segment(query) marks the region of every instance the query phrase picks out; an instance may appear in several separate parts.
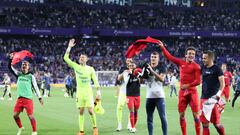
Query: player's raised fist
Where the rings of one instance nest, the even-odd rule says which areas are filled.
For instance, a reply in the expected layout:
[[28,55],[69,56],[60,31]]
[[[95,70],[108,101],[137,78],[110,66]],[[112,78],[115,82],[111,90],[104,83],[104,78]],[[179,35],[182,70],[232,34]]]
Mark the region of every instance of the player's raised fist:
[[159,41],[158,45],[161,47],[164,47],[164,45],[159,39]]
[[76,39],[70,39],[69,42],[68,46],[70,47],[74,47],[76,45],[75,40]]
[[11,60],[13,57],[13,53],[10,53],[9,56]]

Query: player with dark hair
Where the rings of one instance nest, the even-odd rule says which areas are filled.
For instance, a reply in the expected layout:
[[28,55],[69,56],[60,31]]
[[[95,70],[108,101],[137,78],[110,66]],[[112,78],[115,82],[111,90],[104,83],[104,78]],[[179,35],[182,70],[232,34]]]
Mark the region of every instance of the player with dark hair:
[[72,88],[73,90],[72,85],[72,83],[73,79],[71,75],[72,74],[69,74],[65,77],[64,82],[65,80],[66,93],[64,95],[65,97],[69,97],[71,95],[71,91],[73,91]]
[[[219,135],[225,135],[224,126],[220,124],[221,110],[220,112],[219,100],[223,91],[225,85],[223,72],[222,72],[221,68],[214,64],[215,54],[211,51],[207,51],[203,53],[202,57],[202,61],[204,65],[202,69],[202,86],[201,105],[201,109],[203,110],[200,118],[203,126],[203,135],[210,135],[209,125],[210,121],[215,127]],[[211,114],[210,112],[208,116],[207,113],[210,108],[211,112]],[[212,108],[206,106],[210,105],[208,104],[212,104]],[[203,108],[205,107],[209,109],[207,109]]]
[[180,123],[182,134],[182,135],[186,135],[187,133],[186,128],[187,124],[185,118],[185,111],[188,105],[191,107],[194,119],[196,135],[200,135],[200,124],[199,115],[200,111],[199,104],[199,99],[197,90],[196,86],[200,85],[201,79],[200,80],[201,73],[200,66],[194,61],[196,53],[196,49],[193,47],[188,47],[185,52],[185,59],[180,59],[175,57],[170,54],[164,46],[162,42],[160,40],[159,45],[163,53],[166,58],[179,66],[180,70],[180,87],[178,99],[178,109],[180,117]]
[[148,69],[142,72],[144,72],[148,71],[148,75],[146,76],[147,73],[143,73],[146,74],[142,77],[146,78],[146,84],[147,82],[146,88],[147,92],[146,97],[146,107],[147,119],[147,123],[148,131],[149,135],[153,135],[153,114],[156,107],[161,121],[162,127],[162,131],[163,135],[167,135],[168,131],[168,127],[166,115],[165,98],[165,94],[163,88],[163,83],[165,79],[166,75],[166,70],[165,66],[159,63],[159,53],[157,52],[152,52],[150,58],[150,63],[147,68]]
[[31,123],[32,129],[32,135],[37,135],[37,132],[36,121],[34,117],[33,110],[33,93],[32,89],[34,89],[38,97],[41,104],[42,106],[43,104],[43,100],[42,100],[36,80],[33,74],[29,72],[30,66],[29,62],[27,61],[23,61],[22,64],[21,68],[21,72],[15,69],[11,64],[13,55],[11,53],[10,57],[9,68],[12,73],[16,76],[17,80],[17,94],[18,98],[15,105],[14,109],[14,113],[13,116],[15,121],[18,126],[19,129],[18,130],[17,135],[21,135],[22,130],[24,129],[22,125],[21,120],[19,116],[21,112],[25,109]]
[[232,107],[234,107],[235,102],[240,95],[240,69],[237,73],[236,71],[235,79],[236,77],[235,84],[235,90],[234,97],[232,101]]
[[51,75],[48,71],[45,71],[44,74],[44,80],[45,84],[44,87],[45,85],[44,92],[44,97],[50,97],[50,93],[51,89],[50,83],[51,77],[50,79]]
[[[126,58],[126,62],[125,60],[126,65],[122,68],[120,69],[119,74],[116,81],[117,93],[118,98],[117,109],[117,116],[118,126],[116,130],[117,132],[118,130],[118,132],[122,130],[122,120],[123,112],[123,108],[126,104],[126,87],[127,83],[123,81],[118,79],[121,74],[126,70],[128,70],[128,65],[133,62],[132,58]],[[130,122],[128,122],[128,125],[127,127],[130,131],[131,127]]]
[[135,75],[136,64],[132,62],[128,64],[128,70],[126,70],[121,74],[119,75],[118,80],[122,80],[124,84],[125,82],[126,84],[126,96],[127,96],[126,100],[130,114],[129,117],[131,125],[130,133],[135,133],[136,131],[135,125],[136,125],[138,118],[138,110],[140,106],[140,78],[137,77],[137,75]]
[[72,82],[72,96],[71,94],[72,98],[74,98],[74,93],[76,92],[77,88],[76,80],[74,71],[72,74],[72,79],[73,77]]

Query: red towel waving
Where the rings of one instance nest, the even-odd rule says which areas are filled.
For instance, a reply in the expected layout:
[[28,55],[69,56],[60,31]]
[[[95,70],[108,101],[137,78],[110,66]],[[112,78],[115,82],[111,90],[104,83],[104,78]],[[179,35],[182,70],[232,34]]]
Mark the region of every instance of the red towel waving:
[[147,39],[140,39],[136,41],[130,46],[125,54],[125,55],[127,58],[131,58],[137,55],[143,50],[147,47],[147,43],[151,43],[158,44],[159,42],[159,40],[149,37],[145,38]]
[[28,58],[33,59],[33,54],[26,50],[22,50],[24,51],[17,52],[13,52],[13,56],[12,63],[10,64],[14,65],[19,62],[25,59],[30,59]]

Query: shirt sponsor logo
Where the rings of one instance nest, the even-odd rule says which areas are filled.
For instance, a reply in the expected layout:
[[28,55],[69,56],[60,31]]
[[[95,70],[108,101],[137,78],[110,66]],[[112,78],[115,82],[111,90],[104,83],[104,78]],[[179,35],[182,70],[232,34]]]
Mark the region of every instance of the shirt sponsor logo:
[[83,73],[78,71],[76,71],[79,75],[83,75]]
[[207,74],[211,74],[211,72],[209,71],[204,72]]
[[29,80],[24,78],[20,78],[19,81],[29,81]]
[[132,79],[130,79],[130,82],[137,82],[139,80],[136,78]]

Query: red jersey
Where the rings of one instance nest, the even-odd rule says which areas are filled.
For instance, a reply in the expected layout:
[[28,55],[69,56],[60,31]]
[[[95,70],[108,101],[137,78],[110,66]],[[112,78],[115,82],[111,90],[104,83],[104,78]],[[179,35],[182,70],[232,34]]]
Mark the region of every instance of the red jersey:
[[225,86],[230,86],[230,80],[232,79],[232,75],[231,72],[227,71],[226,72],[225,70],[224,75]]
[[198,64],[195,62],[190,62],[192,63],[186,62],[187,61],[175,57],[170,54],[165,47],[160,48],[162,49],[163,53],[167,59],[178,65],[180,69],[180,88],[182,84],[188,84],[190,85],[189,89],[196,89],[196,86],[200,84],[201,80],[200,78],[201,76],[201,72],[199,64]]

